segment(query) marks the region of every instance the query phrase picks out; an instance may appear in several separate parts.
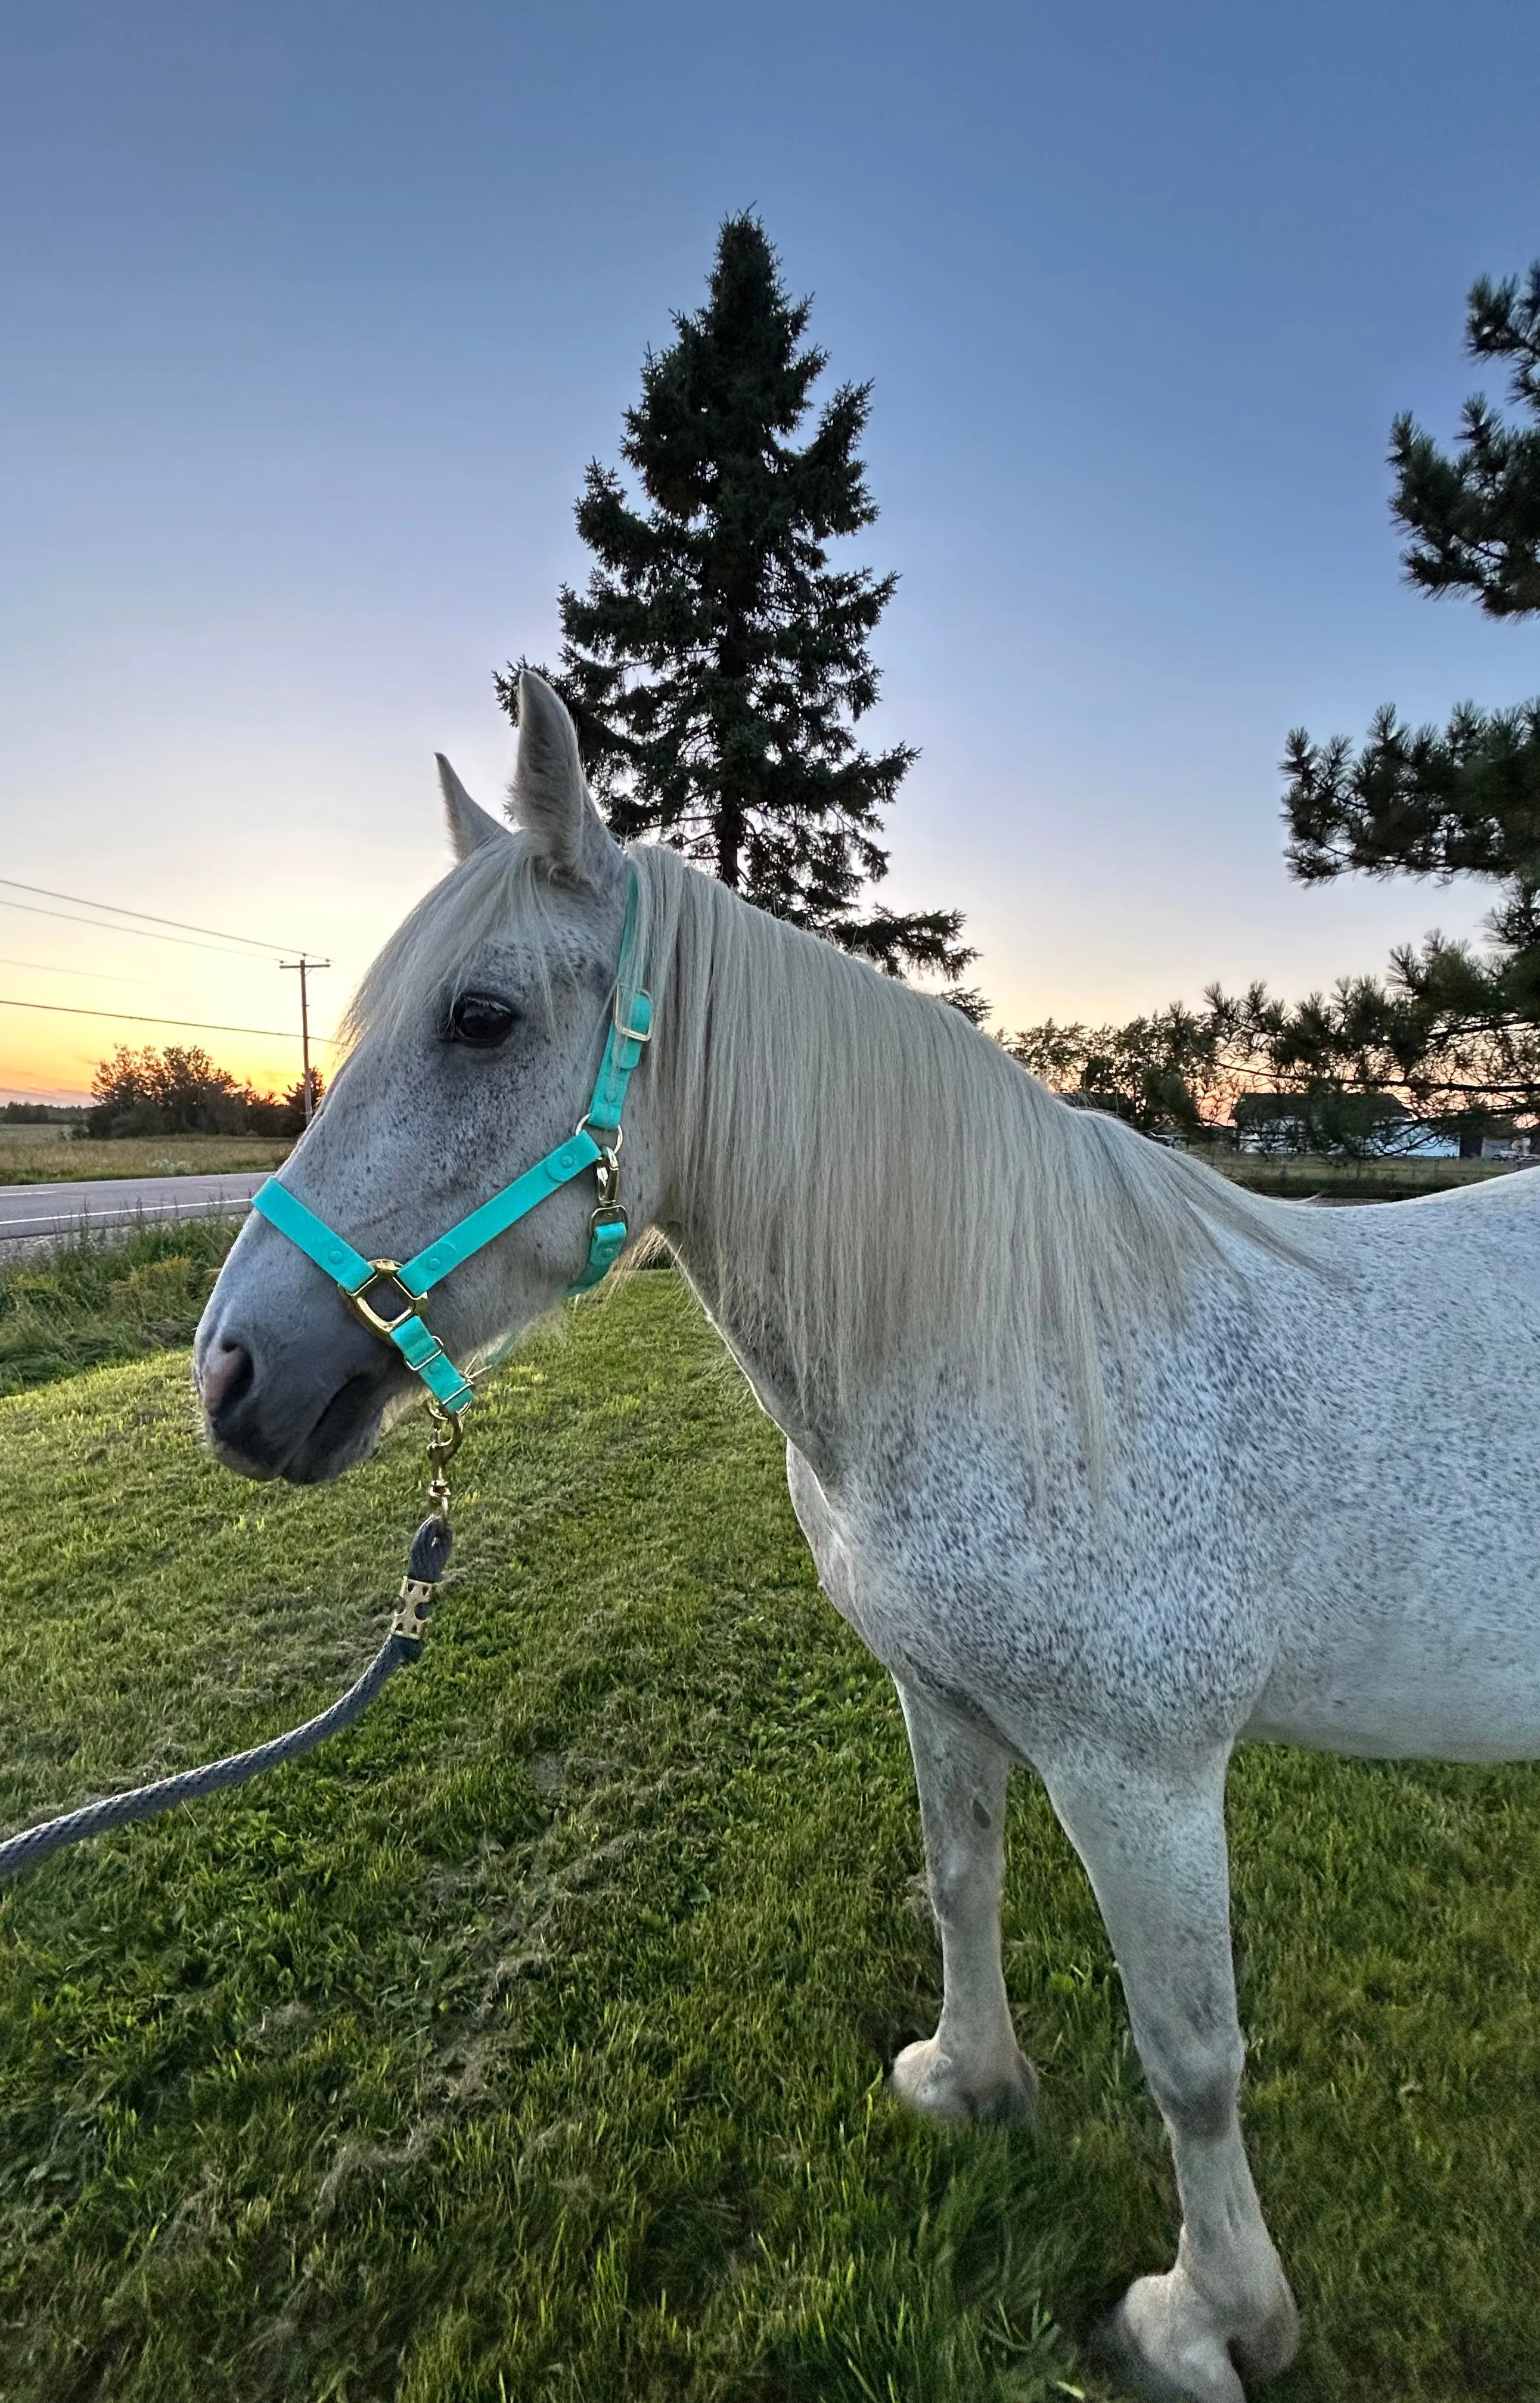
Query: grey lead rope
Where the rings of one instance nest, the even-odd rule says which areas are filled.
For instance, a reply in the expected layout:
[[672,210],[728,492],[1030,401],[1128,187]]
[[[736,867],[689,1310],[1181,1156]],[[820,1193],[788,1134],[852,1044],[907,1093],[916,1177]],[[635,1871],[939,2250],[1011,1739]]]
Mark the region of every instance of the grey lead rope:
[[265,1771],[303,1756],[355,1722],[398,1668],[420,1658],[426,1616],[450,1556],[453,1534],[446,1519],[436,1515],[423,1521],[413,1542],[395,1622],[374,1660],[349,1690],[325,1711],[287,1733],[214,1762],[90,1803],[18,1834],[0,1844],[0,1881],[15,1877],[66,1847],[218,1791],[238,1786]]

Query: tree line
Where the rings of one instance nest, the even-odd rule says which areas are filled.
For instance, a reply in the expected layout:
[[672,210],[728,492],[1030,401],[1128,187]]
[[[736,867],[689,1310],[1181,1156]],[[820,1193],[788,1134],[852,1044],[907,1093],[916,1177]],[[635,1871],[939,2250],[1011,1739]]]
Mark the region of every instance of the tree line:
[[[591,785],[618,838],[651,832],[693,856],[747,899],[900,975],[919,971],[943,980],[943,996],[979,1020],[989,1006],[961,979],[975,958],[954,908],[897,914],[874,897],[888,868],[882,818],[918,754],[908,744],[864,750],[854,731],[880,694],[868,646],[897,578],[831,563],[829,546],[876,521],[858,446],[869,417],[871,385],[842,383],[808,422],[827,354],[805,340],[811,304],[791,299],[763,225],[743,214],[722,225],[703,309],[673,317],[673,341],[644,359],[640,400],[625,416],[619,456],[640,489],[633,498],[618,470],[590,462],[575,515],[594,563],[584,590],[560,590],[561,660],[548,674],[572,709]],[[1288,872],[1305,883],[1350,873],[1492,880],[1500,889],[1483,949],[1435,936],[1394,953],[1388,969],[1288,1004],[1258,985],[1103,1028],[1047,1022],[1001,1038],[1038,1076],[1151,1129],[1197,1132],[1262,1088],[1294,1095],[1325,1139],[1349,1141],[1382,1101],[1468,1137],[1496,1118],[1540,1108],[1540,700],[1505,710],[1456,709],[1446,729],[1409,726],[1393,706],[1379,711],[1363,743],[1290,733],[1283,761]],[[1391,431],[1394,518],[1408,540],[1402,562],[1412,583],[1432,594],[1464,593],[1493,618],[1540,610],[1540,262],[1524,282],[1478,280],[1467,299],[1466,350],[1509,368],[1511,421],[1483,397],[1467,402],[1452,455],[1404,414]],[[516,721],[519,661],[496,677],[499,699]]]
[[[1288,870],[1305,883],[1355,872],[1450,881],[1475,875],[1499,887],[1483,950],[1436,935],[1393,951],[1388,975],[1342,978],[1332,990],[1289,1006],[1256,984],[1238,997],[1212,986],[1196,1010],[1178,1004],[1119,1026],[1039,1024],[1009,1037],[1009,1049],[1047,1082],[1118,1110],[1150,1130],[1198,1131],[1265,1085],[1296,1099],[1299,1128],[1318,1131],[1324,1147],[1349,1148],[1375,1125],[1374,1104],[1386,1103],[1473,1146],[1492,1123],[1540,1112],[1540,700],[1504,710],[1457,707],[1445,728],[1409,726],[1390,704],[1378,711],[1360,747],[1342,735],[1318,743],[1301,728],[1288,735],[1284,759]],[[1429,594],[1464,593],[1494,618],[1540,612],[1540,261],[1524,281],[1478,279],[1466,299],[1467,354],[1508,363],[1511,423],[1480,396],[1467,401],[1452,456],[1404,413],[1391,427],[1392,515],[1408,539],[1401,560],[1409,581]]]
[[1146,1132],[1199,1140],[1228,1121],[1263,1123],[1262,1100],[1271,1101],[1273,1120],[1290,1123],[1302,1148],[1329,1151],[1380,1147],[1391,1130],[1426,1129],[1477,1151],[1482,1136],[1540,1107],[1540,1028],[1517,1017],[1433,1011],[1421,996],[1371,977],[1341,979],[1330,993],[1288,1005],[1258,983],[1235,995],[1211,985],[1196,1008],[1178,1003],[1120,1024],[1042,1023],[1002,1037],[1006,1049],[1052,1089],[1125,1118]]
[[[97,1066],[92,1078],[93,1104],[80,1118],[82,1132],[97,1136],[174,1135],[193,1133],[298,1135],[305,1124],[303,1079],[282,1094],[260,1092],[217,1065],[201,1047],[120,1048]],[[311,1081],[318,1098],[322,1080],[312,1069]]]

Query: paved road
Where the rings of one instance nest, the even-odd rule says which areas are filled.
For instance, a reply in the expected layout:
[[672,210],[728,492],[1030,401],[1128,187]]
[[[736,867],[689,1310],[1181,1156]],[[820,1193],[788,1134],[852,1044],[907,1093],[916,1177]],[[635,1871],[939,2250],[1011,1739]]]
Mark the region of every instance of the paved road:
[[245,1215],[252,1193],[265,1181],[267,1171],[252,1173],[148,1176],[43,1185],[0,1186],[0,1244],[67,1235],[86,1224],[94,1231],[131,1228],[141,1221]]

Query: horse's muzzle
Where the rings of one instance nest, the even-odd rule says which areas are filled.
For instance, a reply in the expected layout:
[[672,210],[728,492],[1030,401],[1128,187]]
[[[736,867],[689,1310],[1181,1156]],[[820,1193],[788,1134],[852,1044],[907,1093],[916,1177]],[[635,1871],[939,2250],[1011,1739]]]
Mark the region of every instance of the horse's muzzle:
[[409,1374],[360,1330],[360,1355],[333,1363],[330,1379],[289,1356],[264,1362],[260,1345],[217,1325],[201,1331],[194,1360],[194,1375],[210,1447],[223,1465],[249,1478],[311,1484],[329,1481],[372,1452],[391,1400],[409,1389]]

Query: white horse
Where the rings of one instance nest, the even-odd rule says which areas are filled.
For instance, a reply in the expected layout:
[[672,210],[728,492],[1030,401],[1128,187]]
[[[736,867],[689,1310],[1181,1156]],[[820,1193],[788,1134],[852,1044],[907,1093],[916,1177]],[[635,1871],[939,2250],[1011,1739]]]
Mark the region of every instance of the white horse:
[[[827,1594],[895,1677],[910,1737],[946,1986],[937,2032],[898,2056],[892,2087],[915,2110],[948,2120],[1016,2117],[1034,2092],[1007,2007],[999,1941],[1006,1786],[1014,1763],[1033,1764],[1089,1873],[1118,1961],[1135,2040],[1172,2146],[1183,2222],[1174,2267],[1133,2285],[1107,2325],[1127,2378],[1148,2394],[1230,2403],[1293,2355],[1297,2315],[1256,2200],[1237,2116],[1242,2058],[1230,1955],[1224,1785],[1236,1739],[1261,1736],[1353,1754],[1492,1761],[1540,1753],[1540,1584],[1533,1538],[1540,1470],[1540,1174],[1394,1207],[1311,1212],[1253,1198],[1107,1118],[1068,1109],[951,1011],[749,907],[661,847],[630,852],[639,888],[638,979],[654,995],[657,1037],[632,1085],[623,1163],[635,1228],[659,1227],[787,1444],[790,1493]],[[456,866],[392,938],[354,1002],[352,1051],[283,1182],[364,1253],[406,1257],[569,1134],[590,1090],[617,971],[629,869],[586,793],[569,719],[547,686],[525,676],[510,832],[442,771]],[[413,1383],[296,1248],[254,1216],[232,1249],[199,1332],[196,1369],[214,1449],[244,1474],[325,1480],[367,1454]],[[556,1301],[583,1264],[592,1191],[571,1183],[438,1287],[426,1313],[457,1360],[500,1348]]]

